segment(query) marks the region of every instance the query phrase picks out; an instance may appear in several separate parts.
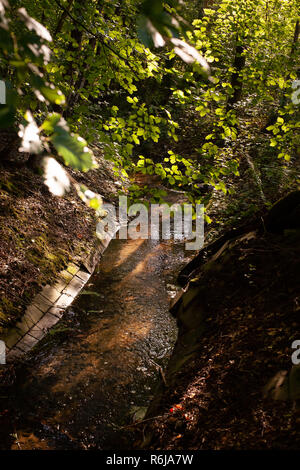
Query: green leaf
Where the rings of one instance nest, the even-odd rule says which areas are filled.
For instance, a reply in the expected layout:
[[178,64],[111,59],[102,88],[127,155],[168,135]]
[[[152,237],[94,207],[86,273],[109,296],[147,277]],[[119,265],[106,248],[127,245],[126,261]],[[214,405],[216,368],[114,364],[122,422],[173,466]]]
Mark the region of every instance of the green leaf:
[[42,94],[48,101],[56,104],[59,105],[65,104],[65,97],[61,91],[53,87],[53,88],[49,86],[44,85],[39,88],[39,90]]
[[280,77],[278,81],[278,82],[280,89],[283,89],[285,85],[285,81],[284,78]]
[[68,126],[64,119],[57,113],[52,113],[46,118],[41,127],[46,133],[48,135],[50,135],[50,139],[59,154],[64,160],[65,164],[82,171],[86,171],[95,166],[93,160],[93,153],[88,149],[86,141],[78,135],[70,134]]
[[59,155],[63,158],[66,165],[78,170],[85,171],[89,170],[94,166],[93,163],[92,153],[87,147],[86,141],[77,135],[72,135],[64,129],[56,126],[54,134],[51,137],[51,141],[56,149]]
[[61,115],[57,113],[53,113],[49,115],[48,116],[43,123],[41,127],[44,130],[48,133],[53,133],[56,127],[61,120]]

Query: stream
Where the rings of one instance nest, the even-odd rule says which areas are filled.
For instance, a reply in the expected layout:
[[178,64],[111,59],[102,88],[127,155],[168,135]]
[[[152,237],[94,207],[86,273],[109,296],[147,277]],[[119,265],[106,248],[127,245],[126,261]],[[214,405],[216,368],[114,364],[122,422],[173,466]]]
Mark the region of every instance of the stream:
[[[184,241],[164,240],[122,240],[114,239],[105,252],[93,276],[82,292],[65,314],[63,318],[42,341],[34,355],[17,372],[17,380],[10,398],[10,405],[6,417],[6,424],[1,430],[1,446],[6,449],[132,449],[131,425],[137,420],[142,419],[154,393],[172,351],[177,335],[176,322],[169,312],[169,302],[176,293],[176,278],[179,271],[192,257],[194,252],[184,250]],[[175,194],[172,198],[178,203],[179,196]]]

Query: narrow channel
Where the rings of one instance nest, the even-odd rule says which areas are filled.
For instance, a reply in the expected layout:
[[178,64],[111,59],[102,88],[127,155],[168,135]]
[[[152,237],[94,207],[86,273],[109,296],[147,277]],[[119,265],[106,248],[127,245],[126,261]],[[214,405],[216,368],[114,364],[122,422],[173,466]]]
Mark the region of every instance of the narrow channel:
[[9,448],[16,449],[111,449],[133,448],[130,439],[130,425],[137,419],[141,419],[153,395],[161,374],[160,369],[165,367],[172,351],[177,335],[176,323],[169,312],[169,302],[176,292],[176,278],[179,271],[191,258],[194,252],[184,250],[184,241],[165,240],[121,240],[115,239],[110,244],[90,281],[78,298],[65,314],[64,318],[45,339],[33,357],[19,373],[9,417],[9,424],[11,428]]

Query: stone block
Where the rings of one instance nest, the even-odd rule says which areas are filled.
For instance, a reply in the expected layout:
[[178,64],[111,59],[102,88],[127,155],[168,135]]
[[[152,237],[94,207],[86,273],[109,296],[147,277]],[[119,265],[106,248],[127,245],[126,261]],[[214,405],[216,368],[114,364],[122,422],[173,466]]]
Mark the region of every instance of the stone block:
[[48,312],[49,313],[55,316],[60,319],[63,315],[64,313],[64,309],[54,306],[53,308],[52,306]]
[[42,317],[43,316],[43,312],[40,309],[33,305],[30,305],[26,310],[24,317],[28,318],[29,320],[33,322],[33,324],[37,323]]
[[76,264],[72,263],[71,262],[68,266],[67,271],[68,272],[74,276],[80,269]]
[[92,250],[88,256],[82,263],[89,273],[92,274],[94,270],[100,259],[102,250],[103,248],[99,242],[97,246]]
[[[53,286],[57,291],[61,293],[67,285],[70,280],[66,281],[65,279],[61,278],[58,279],[58,280]],[[67,273],[68,275],[70,274],[68,273]]]
[[87,282],[90,278],[90,273],[80,270],[79,270],[76,275],[78,277],[84,281]]
[[58,317],[57,317],[49,312],[47,312],[41,320],[34,326],[30,332],[35,338],[38,333],[38,330],[42,330],[46,332],[59,321]]
[[[72,274],[66,270],[62,270],[64,271],[61,271],[59,276],[60,280],[64,281],[66,284],[70,282],[72,280],[73,276],[73,274]],[[56,285],[55,286],[57,289]]]
[[31,303],[44,313],[53,305],[53,303],[46,299],[43,295],[39,294],[33,299],[33,303]]
[[39,342],[47,333],[47,331],[40,328],[38,325],[38,324],[33,327],[32,327],[30,331],[30,335],[37,339]]
[[41,293],[46,299],[53,303],[58,299],[61,294],[62,293],[53,286],[48,285],[44,287]]
[[73,297],[74,298],[80,291],[84,285],[85,283],[86,282],[76,276],[74,276],[74,277],[72,280],[64,290],[63,289],[63,294],[67,294]]
[[29,334],[26,334],[17,344],[17,348],[25,352],[25,353],[29,351],[37,344],[39,340]]
[[29,316],[25,314],[22,319],[21,321],[17,322],[16,327],[19,331],[22,336],[24,336],[30,329],[35,323]]
[[7,348],[11,349],[17,342],[21,339],[22,335],[18,330],[17,328],[13,328],[13,329],[9,331],[7,335],[3,338],[3,340],[5,343]]
[[63,294],[58,300],[55,304],[54,306],[59,308],[63,309],[67,308],[71,304],[74,299],[73,297],[67,294]]

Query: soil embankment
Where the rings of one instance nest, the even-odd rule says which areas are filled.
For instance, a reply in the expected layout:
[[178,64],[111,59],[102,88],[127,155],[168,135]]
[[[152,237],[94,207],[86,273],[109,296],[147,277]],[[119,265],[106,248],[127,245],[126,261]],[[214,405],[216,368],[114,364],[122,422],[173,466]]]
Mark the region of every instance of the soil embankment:
[[[78,262],[87,255],[94,246],[96,241],[95,232],[96,223],[95,212],[87,207],[74,190],[62,197],[53,196],[44,184],[42,177],[32,171],[25,166],[18,168],[11,166],[5,166],[1,169],[0,180],[0,235],[1,239],[0,256],[0,336],[5,328],[13,326],[22,315],[33,297],[41,290],[43,285],[52,284],[61,270],[65,268],[70,261]],[[86,174],[72,172],[72,176],[109,200],[115,196],[117,189],[114,176],[110,165],[95,152],[99,164],[99,169],[92,170]]]
[[[228,241],[199,268],[196,278],[191,281],[188,289],[173,308],[179,327],[179,336],[166,374],[167,386],[162,385],[148,413],[148,418],[158,417],[140,425],[141,432],[135,445],[139,448],[182,450],[209,449],[298,449],[300,442],[299,425],[300,369],[292,364],[292,343],[300,337],[299,324],[300,298],[299,281],[300,265],[299,230],[292,230],[276,234],[252,232]],[[274,397],[283,399],[274,402]]]

